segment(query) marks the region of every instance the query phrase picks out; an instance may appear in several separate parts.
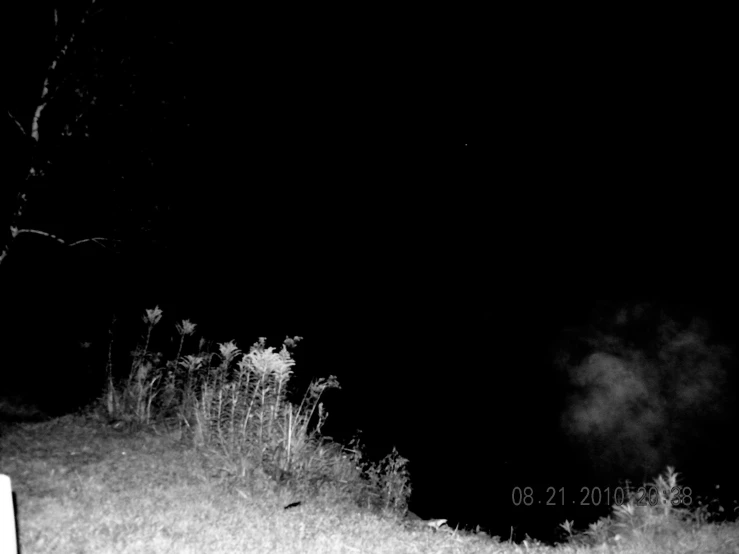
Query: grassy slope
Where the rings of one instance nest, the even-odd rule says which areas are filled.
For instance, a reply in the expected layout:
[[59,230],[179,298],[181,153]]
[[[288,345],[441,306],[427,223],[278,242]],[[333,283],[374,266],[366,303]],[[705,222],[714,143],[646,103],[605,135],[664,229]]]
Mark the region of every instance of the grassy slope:
[[[213,458],[206,458],[185,447],[174,435],[158,435],[144,430],[133,433],[112,430],[97,422],[69,416],[48,422],[7,426],[0,431],[0,471],[11,476],[18,501],[20,536],[24,554],[52,552],[141,553],[267,552],[284,553],[393,552],[550,552],[554,549],[502,543],[488,538],[408,528],[352,508],[308,501],[299,507],[285,512],[282,507],[295,499],[284,492],[250,489],[225,478]],[[704,541],[699,552],[720,552],[721,544],[730,544],[720,537],[710,544]],[[557,552],[576,552],[575,548],[565,547]],[[627,548],[612,552],[635,552]]]

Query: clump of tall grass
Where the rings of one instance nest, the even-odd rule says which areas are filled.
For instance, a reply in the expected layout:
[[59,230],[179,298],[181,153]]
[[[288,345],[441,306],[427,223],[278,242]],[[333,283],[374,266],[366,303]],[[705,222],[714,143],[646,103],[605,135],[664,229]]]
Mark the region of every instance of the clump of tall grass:
[[364,459],[363,446],[356,436],[351,442],[349,450],[352,454],[352,461],[362,476],[358,486],[352,490],[355,503],[372,511],[393,516],[405,516],[408,511],[408,501],[412,492],[411,480],[407,465],[409,460],[401,456],[395,447],[388,455],[376,462]]
[[671,542],[678,543],[681,537],[695,531],[708,522],[705,509],[701,507],[693,508],[693,489],[679,484],[678,474],[673,467],[668,466],[663,475],[659,475],[652,483],[644,485],[635,490],[626,483],[623,503],[616,503],[612,508],[612,515],[589,525],[589,528],[582,533],[575,533],[572,526],[573,522],[567,521],[560,526],[569,534],[569,542],[576,544],[599,545],[607,542],[635,544],[644,547],[653,544]]
[[215,462],[220,479],[243,481],[254,491],[267,488],[284,489],[301,496],[326,495],[381,512],[404,513],[411,490],[405,459],[395,450],[377,464],[365,460],[359,442],[345,447],[320,434],[328,416],[321,399],[326,390],[341,388],[335,375],[312,381],[299,402],[290,401],[288,391],[295,364],[291,351],[302,337],[287,338],[279,350],[266,346],[266,339],[261,338],[244,353],[233,341],[219,344],[216,352],[210,351],[207,341],[200,339],[197,353],[186,355],[186,340],[195,334],[196,325],[186,320],[176,326],[179,337],[176,353],[168,361],[161,352],[151,350],[152,334],[162,318],[163,311],[155,306],[142,317],[147,329],[139,345],[131,353],[131,366],[126,377],[115,379],[112,365],[112,340],[109,350],[106,388],[98,407],[109,421],[133,427],[164,425],[175,429],[196,448],[208,453]]

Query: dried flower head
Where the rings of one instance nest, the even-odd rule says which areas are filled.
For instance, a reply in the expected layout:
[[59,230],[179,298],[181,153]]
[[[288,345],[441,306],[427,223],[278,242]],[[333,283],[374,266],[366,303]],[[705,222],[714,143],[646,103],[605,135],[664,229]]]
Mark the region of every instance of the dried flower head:
[[177,330],[180,335],[190,335],[194,333],[196,325],[188,320],[183,320],[181,324],[176,325]]
[[144,322],[152,326],[156,325],[161,319],[163,313],[161,309],[157,306],[153,309],[146,309],[146,315],[142,318]]
[[222,358],[226,363],[230,363],[235,356],[241,353],[241,352],[233,341],[230,341],[226,343],[220,343],[219,346],[220,354]]

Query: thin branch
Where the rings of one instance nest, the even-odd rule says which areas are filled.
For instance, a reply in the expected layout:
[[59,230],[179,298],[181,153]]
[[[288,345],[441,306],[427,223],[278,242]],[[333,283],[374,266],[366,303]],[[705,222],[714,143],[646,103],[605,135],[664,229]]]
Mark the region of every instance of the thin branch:
[[104,247],[106,247],[100,241],[122,242],[119,240],[106,237],[92,237],[79,240],[69,243],[67,241],[60,237],[48,232],[35,229],[19,229],[11,227],[11,233],[14,238],[23,233],[36,234],[50,238],[64,245],[71,247],[87,242],[94,242]]
[[[48,103],[50,92],[50,78],[54,73],[59,62],[63,58],[74,41],[76,34],[72,32],[67,42],[61,49],[48,68],[49,70],[44,80],[40,101],[36,108],[32,122],[31,131],[31,136],[37,143],[39,139],[39,120],[42,112]],[[90,5],[82,16],[79,25],[83,26],[96,0],[92,0]],[[58,30],[58,13],[56,9],[54,11],[54,24],[57,31],[55,39],[55,45],[60,42]]]
[[104,237],[93,237],[79,240],[68,244],[64,239],[50,233],[34,229],[18,229],[11,227],[11,232],[12,238],[0,252],[0,266],[10,252],[10,245],[13,239],[18,235],[23,233],[36,234],[50,238],[63,245],[71,247],[88,242],[93,242],[104,248],[107,248],[103,241],[116,242],[121,242],[121,240]]
[[114,239],[106,237],[92,237],[90,238],[82,239],[68,244],[69,248],[86,242],[93,242],[99,245],[104,248],[107,246],[100,241],[119,242],[117,243],[123,242],[118,239]]
[[10,118],[16,125],[24,136],[28,136],[26,131],[22,125],[14,115],[8,110],[7,113]]

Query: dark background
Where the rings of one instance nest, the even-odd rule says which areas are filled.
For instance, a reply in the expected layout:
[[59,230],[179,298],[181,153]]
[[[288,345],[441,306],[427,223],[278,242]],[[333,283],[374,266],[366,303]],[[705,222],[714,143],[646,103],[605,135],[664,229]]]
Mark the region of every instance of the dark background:
[[[567,517],[583,527],[596,511],[561,506],[513,507],[512,487],[533,487],[540,498],[548,487],[565,487],[568,502],[586,488],[644,476],[637,463],[604,471],[562,427],[572,385],[553,360],[567,328],[582,328],[632,302],[650,302],[687,325],[695,315],[709,320],[716,341],[736,345],[735,209],[728,185],[735,181],[726,138],[728,88],[719,61],[679,42],[604,40],[598,28],[577,40],[556,35],[534,47],[523,33],[478,33],[424,19],[368,13],[331,13],[193,13],[179,7],[159,11],[102,3],[78,26],[86,4],[59,10],[59,28],[53,27],[53,4],[32,4],[14,16],[18,41],[8,69],[7,110],[27,131],[55,48],[54,36],[76,38],[51,79],[60,89],[42,114],[39,143],[23,136],[10,116],[3,122],[9,145],[1,206],[6,230],[21,186],[29,196],[22,224],[74,240],[97,235],[121,239],[105,248],[89,242],[68,249],[42,236],[21,235],[2,264],[3,388],[28,393],[49,413],[62,413],[95,394],[103,376],[110,319],[116,315],[116,341],[136,341],[145,309],[160,305],[165,318],[156,331],[169,336],[184,317],[198,323],[198,335],[246,348],[263,335],[276,347],[286,336],[304,336],[295,353],[298,380],[336,374],[344,390],[327,393],[328,434],[344,439],[361,427],[372,454],[380,457],[394,446],[409,460],[415,488],[411,508],[423,517],[446,517],[465,526],[479,524],[507,537],[511,528],[547,539]],[[721,477],[737,498],[725,449],[735,440],[736,412],[729,408],[691,447],[665,456],[693,483]],[[726,362],[724,397],[736,401],[736,362]],[[24,182],[30,167],[43,168],[43,177]],[[77,345],[92,342],[83,359]]]

